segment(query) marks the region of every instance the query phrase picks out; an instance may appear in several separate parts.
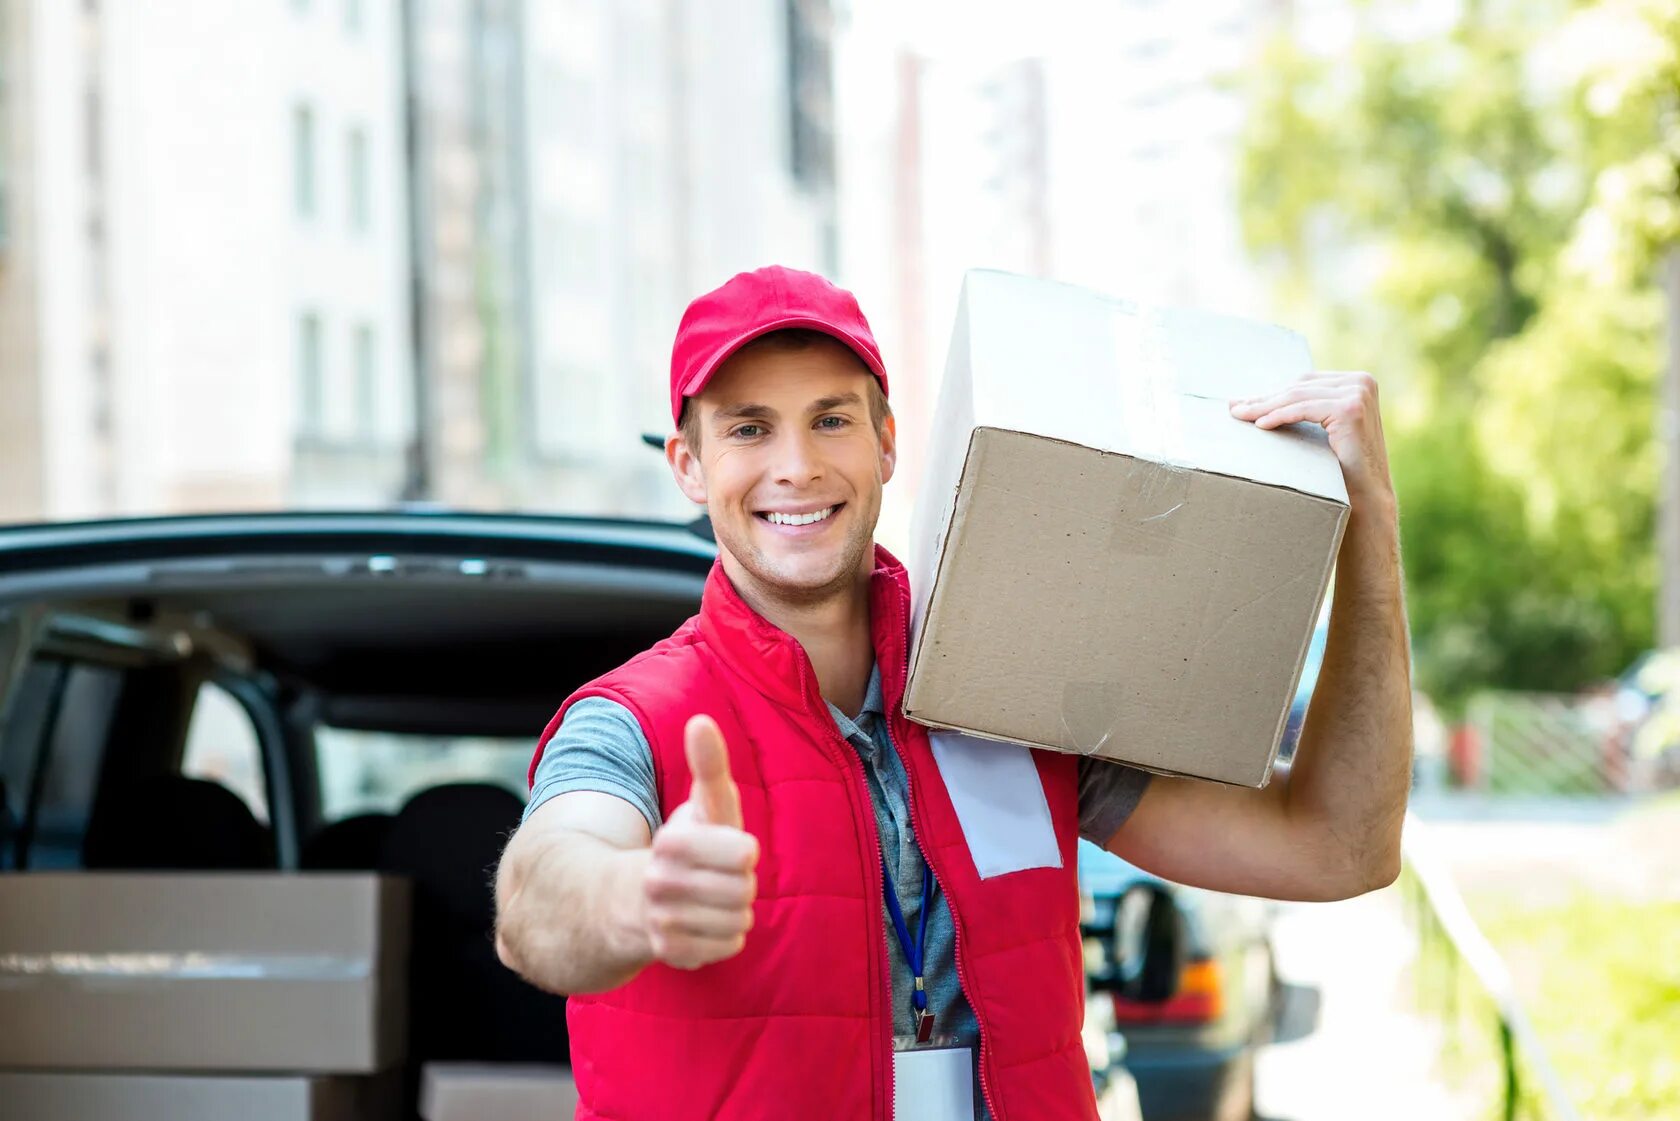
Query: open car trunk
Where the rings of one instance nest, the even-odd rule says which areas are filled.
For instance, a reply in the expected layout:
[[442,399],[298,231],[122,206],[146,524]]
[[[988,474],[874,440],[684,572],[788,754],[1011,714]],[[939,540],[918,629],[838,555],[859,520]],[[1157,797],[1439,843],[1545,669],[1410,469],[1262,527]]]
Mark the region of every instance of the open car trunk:
[[[386,985],[375,994],[386,1068],[304,1070],[308,1078],[381,1078],[401,1084],[402,1116],[414,1116],[425,1069],[437,1079],[442,1064],[566,1063],[564,1000],[531,987],[499,964],[494,949],[493,870],[521,812],[524,768],[545,724],[570,691],[669,634],[696,610],[715,546],[688,526],[626,521],[402,513],[253,515],[0,528],[0,871],[72,875],[76,893],[145,898],[127,877],[160,875],[158,892],[189,892],[192,874],[239,874],[251,899],[310,892],[310,874],[355,875],[374,885],[400,879],[412,907],[387,914],[376,953],[402,956],[398,1000]],[[175,1023],[172,1036],[237,1037],[217,1017],[278,1034],[272,1054],[242,1052],[230,1041],[223,1062],[262,1072],[307,1039],[248,985],[201,1023]],[[112,1041],[106,1070],[88,1070],[72,1053],[53,1063],[88,1081],[50,1089],[90,1098],[147,1066],[149,1040]],[[101,903],[100,952],[116,953],[171,937],[116,904]],[[223,950],[239,969],[252,970],[236,937]],[[0,962],[19,957],[0,923]],[[226,893],[197,894],[208,915]],[[51,890],[51,878],[30,877],[32,890]],[[192,952],[190,915],[179,950]]]

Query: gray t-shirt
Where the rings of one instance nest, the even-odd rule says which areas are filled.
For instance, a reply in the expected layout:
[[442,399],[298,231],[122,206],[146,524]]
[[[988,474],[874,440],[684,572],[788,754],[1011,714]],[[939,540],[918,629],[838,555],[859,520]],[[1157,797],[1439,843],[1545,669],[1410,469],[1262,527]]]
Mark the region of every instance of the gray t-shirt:
[[[526,816],[545,801],[566,792],[593,791],[619,796],[638,808],[653,831],[661,823],[651,748],[631,711],[605,698],[588,698],[573,704],[538,764]],[[907,774],[888,733],[879,672],[873,669],[862,709],[855,721],[829,704],[838,731],[858,752],[863,762],[885,862],[908,930],[914,934],[919,925],[923,860],[912,832]],[[978,1047],[979,1025],[961,989],[955,963],[955,931],[948,904],[936,885],[928,916],[924,981],[934,1019],[934,1035]],[[1149,773],[1102,760],[1082,759],[1079,777],[1079,823],[1082,836],[1100,845],[1113,836],[1132,811],[1148,783]],[[892,983],[895,1038],[914,1039],[916,1015],[912,1007],[913,976],[883,901]],[[976,1086],[977,1118],[989,1116]]]
[[[635,716],[626,707],[605,698],[593,697],[575,702],[547,746],[534,776],[530,798],[524,812],[525,817],[554,796],[575,791],[592,791],[615,795],[633,804],[642,814],[652,832],[662,824],[651,748]],[[1150,773],[1105,760],[1087,758],[1079,764],[1079,823],[1081,836],[1102,847],[1127,820],[1149,782]],[[830,706],[843,736],[847,734],[838,710]],[[877,678],[871,678],[872,692],[880,686]],[[871,711],[866,699],[864,713]]]

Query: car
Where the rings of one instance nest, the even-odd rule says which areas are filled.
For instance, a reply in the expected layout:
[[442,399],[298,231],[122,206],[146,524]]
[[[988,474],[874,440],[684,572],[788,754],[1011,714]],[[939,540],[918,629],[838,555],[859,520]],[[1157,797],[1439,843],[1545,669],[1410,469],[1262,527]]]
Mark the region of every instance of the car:
[[1105,1029],[1122,1037],[1112,1044],[1118,1063],[1135,1082],[1144,1121],[1247,1121],[1253,1112],[1254,1062],[1258,1048],[1271,1039],[1279,1001],[1270,937],[1274,904],[1254,898],[1207,891],[1166,882],[1083,840],[1078,859],[1087,983],[1087,1040]]
[[569,690],[667,635],[695,611],[716,547],[681,524],[569,518],[390,512],[178,517],[0,528],[0,869],[14,870],[389,871],[412,881],[405,1087],[411,1116],[425,1062],[565,1063],[565,1002],[528,985],[495,960],[490,875],[523,807],[525,773],[537,735]]
[[[717,550],[704,523],[411,510],[187,516],[0,527],[0,869],[397,870],[416,879],[412,961],[430,995],[410,1001],[405,1081],[412,1105],[420,1065],[433,1060],[559,1062],[567,1058],[563,999],[533,989],[494,962],[489,874],[518,818],[534,739],[569,690],[666,636],[695,611]],[[1087,937],[1108,949],[1091,957],[1092,1007],[1109,1014],[1090,1035],[1094,1078],[1113,1117],[1163,1119],[1175,1102],[1214,1101],[1239,1083],[1267,969],[1262,945],[1231,919],[1241,901],[1161,884],[1087,845],[1079,869],[1089,897]],[[1138,883],[1170,897],[1176,947],[1129,974]],[[392,831],[447,833],[451,843],[392,869]],[[165,808],[214,793],[222,810],[214,823]],[[138,807],[133,793],[145,786],[160,800]]]
[[1328,637],[1328,615],[1329,605],[1327,600],[1311,637],[1295,694],[1292,698],[1278,752],[1278,761],[1286,763],[1291,759],[1303,728],[1307,711],[1317,679]]

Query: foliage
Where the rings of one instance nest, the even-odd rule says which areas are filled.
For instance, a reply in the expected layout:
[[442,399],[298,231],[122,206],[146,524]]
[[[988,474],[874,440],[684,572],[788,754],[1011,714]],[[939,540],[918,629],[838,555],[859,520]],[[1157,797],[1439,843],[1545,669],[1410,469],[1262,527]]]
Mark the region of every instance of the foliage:
[[1671,951],[1669,935],[1680,921],[1680,902],[1626,902],[1583,892],[1565,905],[1534,908],[1507,901],[1476,901],[1477,920],[1510,967],[1522,1002],[1556,1067],[1564,1088],[1583,1116],[1606,1121],[1651,1121],[1672,1116],[1673,1103],[1680,1100],[1680,1016],[1680,962]]
[[1273,43],[1256,78],[1240,173],[1244,227],[1251,249],[1276,284],[1282,314],[1312,334],[1321,366],[1370,368],[1382,381],[1420,683],[1452,713],[1479,687],[1568,690],[1617,671],[1651,643],[1656,581],[1654,539],[1658,454],[1654,401],[1663,352],[1663,303],[1653,268],[1680,227],[1677,32],[1680,0],[1608,0],[1584,6],[1549,0],[1464,2],[1447,27],[1398,30],[1410,5],[1393,0],[1352,4],[1352,32],[1336,49],[1310,48],[1297,33]]

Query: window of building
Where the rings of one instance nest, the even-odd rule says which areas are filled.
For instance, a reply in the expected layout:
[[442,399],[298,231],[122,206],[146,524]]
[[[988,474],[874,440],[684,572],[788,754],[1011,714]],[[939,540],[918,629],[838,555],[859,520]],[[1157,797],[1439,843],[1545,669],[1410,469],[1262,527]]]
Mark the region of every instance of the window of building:
[[297,215],[302,218],[312,218],[316,209],[315,120],[313,110],[307,105],[299,104],[293,109],[292,134],[294,182],[294,202]]
[[247,710],[225,689],[213,683],[206,683],[200,688],[194,706],[181,764],[182,775],[213,781],[230,790],[243,800],[257,819],[266,825],[270,820],[261,748],[257,731]]
[[825,5],[805,0],[786,0],[788,121],[790,169],[797,184],[807,191],[823,192],[834,189],[834,161],[833,69],[830,34],[832,16]]
[[373,438],[376,430],[377,404],[377,357],[374,331],[371,325],[363,323],[355,326],[352,343],[354,365],[357,429],[364,440]]
[[298,427],[301,435],[318,436],[324,428],[325,394],[322,331],[320,317],[311,312],[300,315],[297,324],[297,370],[299,393],[299,416]]
[[348,133],[346,159],[348,179],[349,219],[351,228],[359,233],[369,229],[371,208],[370,202],[369,146],[365,130],[354,128]]

